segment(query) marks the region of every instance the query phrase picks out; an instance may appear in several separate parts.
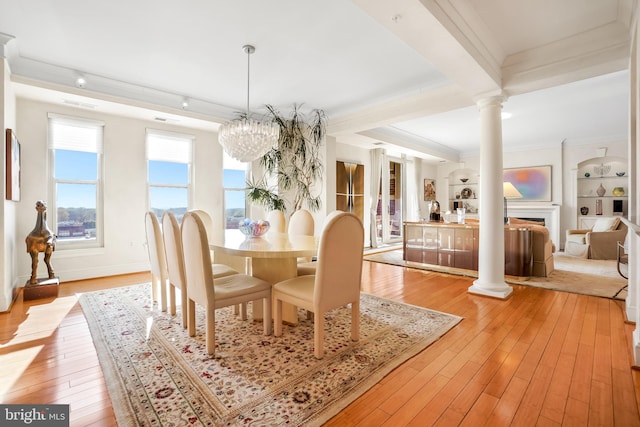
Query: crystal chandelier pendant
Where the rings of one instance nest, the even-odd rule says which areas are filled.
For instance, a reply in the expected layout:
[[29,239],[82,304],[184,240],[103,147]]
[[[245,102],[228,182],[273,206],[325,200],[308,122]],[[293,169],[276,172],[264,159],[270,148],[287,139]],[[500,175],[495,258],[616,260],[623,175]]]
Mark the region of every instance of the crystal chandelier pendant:
[[277,123],[270,122],[268,123],[259,122],[250,118],[249,103],[249,89],[250,63],[249,58],[251,54],[255,52],[255,48],[250,45],[246,45],[242,48],[247,54],[247,106],[246,117],[225,123],[220,126],[218,136],[219,141],[228,155],[237,160],[243,162],[250,162],[261,157],[273,148],[277,146],[280,129]]

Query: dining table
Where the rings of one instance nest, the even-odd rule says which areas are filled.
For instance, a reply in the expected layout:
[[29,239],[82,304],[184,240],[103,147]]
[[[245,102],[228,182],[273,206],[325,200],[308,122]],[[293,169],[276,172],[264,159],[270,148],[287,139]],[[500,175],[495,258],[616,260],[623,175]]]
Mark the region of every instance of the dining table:
[[[259,237],[247,237],[239,229],[227,229],[221,238],[211,241],[209,245],[214,254],[214,262],[229,265],[237,270],[274,284],[297,276],[297,268],[298,258],[312,257],[317,254],[319,238],[314,236],[304,235],[291,235],[271,230]],[[297,307],[287,304],[283,304],[283,322],[294,325],[298,323]],[[262,305],[253,303],[253,320],[262,320]]]

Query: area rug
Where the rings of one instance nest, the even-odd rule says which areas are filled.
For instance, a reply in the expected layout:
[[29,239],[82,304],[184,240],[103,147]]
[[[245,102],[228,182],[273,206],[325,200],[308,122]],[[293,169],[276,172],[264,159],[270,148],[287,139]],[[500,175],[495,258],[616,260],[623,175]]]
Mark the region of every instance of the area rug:
[[[506,276],[505,281],[510,283],[581,294],[623,300],[627,297],[627,280],[619,275],[616,268],[616,260],[591,260],[574,257],[557,252],[554,256],[554,264],[555,270],[547,277],[531,277],[526,280],[520,280]],[[394,265],[473,277],[477,277],[477,272],[472,271],[412,263],[408,263],[403,260],[402,250],[394,250],[364,256],[364,260]]]
[[313,325],[303,310],[299,311],[299,325],[284,326],[282,337],[262,336],[262,322],[243,321],[229,308],[216,311],[216,355],[212,358],[205,353],[204,312],[199,308],[197,314],[198,335],[192,337],[182,328],[180,312],[174,317],[160,311],[151,302],[150,284],[145,284],[82,294],[79,299],[89,324],[119,426],[251,425],[255,426],[298,425],[313,426],[322,424],[379,381],[394,368],[428,346],[461,321],[460,317],[362,294],[360,341],[350,341],[350,310],[346,308],[332,310],[326,317],[325,358],[317,361],[313,355]]

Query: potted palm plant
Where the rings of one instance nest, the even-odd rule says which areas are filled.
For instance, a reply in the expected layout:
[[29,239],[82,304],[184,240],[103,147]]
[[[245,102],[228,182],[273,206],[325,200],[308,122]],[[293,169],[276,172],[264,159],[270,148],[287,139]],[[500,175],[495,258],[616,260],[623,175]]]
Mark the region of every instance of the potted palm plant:
[[[315,185],[322,180],[323,167],[320,150],[326,131],[326,115],[322,110],[316,109],[311,111],[308,117],[301,112],[299,106],[295,105],[291,113],[288,117],[283,116],[277,109],[270,105],[266,105],[268,117],[280,126],[280,135],[278,145],[268,152],[260,159],[260,163],[264,170],[264,175],[257,180],[252,177],[247,183],[248,197],[250,201],[269,210],[276,210],[287,211],[287,204],[283,194],[291,195],[291,208],[293,213],[302,208],[305,204],[310,211],[317,211],[321,205],[320,196],[316,189]],[[277,177],[277,187],[268,185],[270,177]]]

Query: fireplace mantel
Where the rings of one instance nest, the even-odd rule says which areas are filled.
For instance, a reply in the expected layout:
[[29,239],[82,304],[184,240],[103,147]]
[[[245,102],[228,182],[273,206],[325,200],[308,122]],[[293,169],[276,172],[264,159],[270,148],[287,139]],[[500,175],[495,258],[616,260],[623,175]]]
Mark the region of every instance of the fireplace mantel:
[[533,205],[517,204],[509,202],[507,206],[508,210],[508,216],[518,218],[539,218],[544,219],[545,225],[549,231],[550,237],[553,243],[558,247],[560,242],[560,225],[559,221],[560,215],[560,206],[556,205]]

